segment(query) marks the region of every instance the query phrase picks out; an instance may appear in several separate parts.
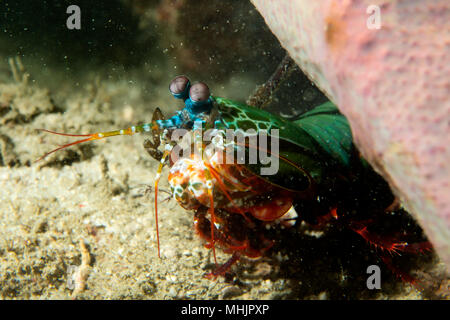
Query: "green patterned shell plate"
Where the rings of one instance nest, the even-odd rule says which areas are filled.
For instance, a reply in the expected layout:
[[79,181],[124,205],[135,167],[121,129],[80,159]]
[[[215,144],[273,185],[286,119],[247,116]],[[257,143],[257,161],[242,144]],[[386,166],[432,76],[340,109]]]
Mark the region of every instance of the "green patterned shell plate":
[[[352,147],[352,137],[348,123],[344,116],[340,114],[335,106],[331,103],[325,103],[306,113],[299,119],[293,122],[274,115],[266,111],[227,99],[214,97],[221,122],[215,126],[219,129],[239,129],[245,131],[251,129],[257,131],[266,129],[270,137],[270,130],[279,129],[279,152],[280,160],[277,175],[261,176],[271,183],[292,191],[304,191],[310,188],[312,183],[320,183],[326,168],[332,167],[337,164],[345,166],[349,164]],[[259,174],[262,164],[246,166],[256,174]]]

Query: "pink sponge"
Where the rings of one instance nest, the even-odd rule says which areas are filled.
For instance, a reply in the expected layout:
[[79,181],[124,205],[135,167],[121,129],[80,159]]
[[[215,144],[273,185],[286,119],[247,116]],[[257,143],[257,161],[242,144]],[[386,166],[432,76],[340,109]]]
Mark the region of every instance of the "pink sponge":
[[[450,267],[450,98],[450,2],[446,0],[326,0],[316,1],[296,0],[284,1],[252,0],[274,33],[293,58],[316,84],[323,90],[349,120],[356,143],[365,157],[387,180],[404,205],[418,220],[443,261]],[[381,28],[377,29],[369,28],[367,22],[372,22],[379,7]]]

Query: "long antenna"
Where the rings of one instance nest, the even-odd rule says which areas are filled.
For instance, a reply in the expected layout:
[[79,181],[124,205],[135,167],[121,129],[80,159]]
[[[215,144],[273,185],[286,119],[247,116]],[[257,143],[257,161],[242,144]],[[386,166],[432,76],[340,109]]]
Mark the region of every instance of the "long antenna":
[[104,132],[99,132],[91,134],[74,134],[62,133],[49,130],[45,129],[38,129],[36,130],[58,135],[73,137],[87,137],[87,138],[75,141],[61,146],[49,152],[48,152],[34,161],[36,162],[40,161],[45,158],[49,155],[55,152],[68,147],[78,144],[90,141],[97,140],[114,136],[123,135],[133,135],[136,133],[144,132],[148,132],[152,130],[156,124],[142,124],[144,125],[132,126],[126,129],[117,130]]

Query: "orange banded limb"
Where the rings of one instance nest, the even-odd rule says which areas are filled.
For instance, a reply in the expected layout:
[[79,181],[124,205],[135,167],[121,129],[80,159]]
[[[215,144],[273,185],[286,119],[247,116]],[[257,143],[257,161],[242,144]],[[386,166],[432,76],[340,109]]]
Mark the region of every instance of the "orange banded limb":
[[123,135],[133,135],[136,133],[147,132],[152,130],[152,124],[144,124],[139,126],[132,126],[128,128],[119,130],[110,131],[93,133],[94,134],[74,134],[62,133],[49,130],[45,129],[37,129],[40,131],[57,135],[72,137],[85,137],[85,138],[66,144],[62,145],[59,147],[49,152],[38,158],[35,162],[37,162],[45,158],[49,155],[55,152],[69,147],[75,145],[90,141],[98,140],[114,136]]
[[411,244],[405,241],[391,237],[385,236],[381,236],[371,232],[368,229],[368,224],[370,224],[370,221],[363,221],[359,222],[351,222],[350,228],[357,233],[369,243],[375,247],[388,252],[391,254],[395,254],[400,255],[400,252],[407,252],[414,253],[427,251],[432,249],[428,242],[421,242],[417,244]]
[[214,235],[216,218],[215,217],[214,207],[213,188],[213,184],[211,174],[208,168],[205,168],[206,183],[210,205],[209,211],[211,218],[211,242],[213,253],[215,263],[217,266],[217,261],[215,249],[215,239]]

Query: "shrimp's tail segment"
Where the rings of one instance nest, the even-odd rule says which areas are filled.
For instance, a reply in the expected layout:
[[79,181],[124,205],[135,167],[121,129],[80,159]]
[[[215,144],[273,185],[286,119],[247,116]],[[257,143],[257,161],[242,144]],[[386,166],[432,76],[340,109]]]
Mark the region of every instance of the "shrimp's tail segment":
[[61,146],[49,152],[38,158],[35,162],[42,160],[51,154],[62,149],[78,144],[90,141],[103,139],[114,136],[123,135],[133,135],[136,133],[146,132],[150,132],[155,129],[157,125],[155,122],[151,124],[145,124],[136,126],[132,126],[126,129],[117,130],[104,132],[99,132],[91,134],[74,134],[62,133],[49,130],[45,129],[37,129],[40,131],[58,135],[73,137],[84,137],[84,138]]

